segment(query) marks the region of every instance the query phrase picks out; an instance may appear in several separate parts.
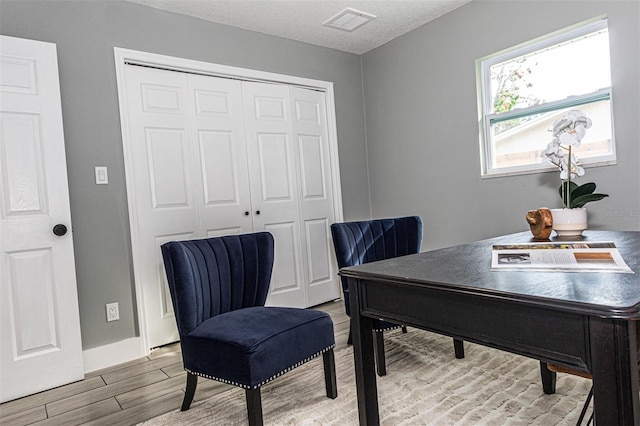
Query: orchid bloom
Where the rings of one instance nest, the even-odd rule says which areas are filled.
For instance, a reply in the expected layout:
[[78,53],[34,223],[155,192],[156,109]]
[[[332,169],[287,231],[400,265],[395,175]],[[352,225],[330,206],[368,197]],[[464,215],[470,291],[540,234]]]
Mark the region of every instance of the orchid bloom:
[[566,116],[554,122],[553,129],[553,138],[541,156],[559,168],[561,173],[561,179],[573,178],[584,175],[584,169],[578,164],[578,160],[572,152],[569,159],[567,155],[571,147],[579,147],[582,139],[585,137],[586,131],[592,124],[591,120],[578,110],[571,110]]
[[547,160],[554,165],[560,167],[561,158],[565,156],[565,154],[558,144],[549,143],[546,150],[542,152],[541,157]]
[[579,165],[575,156],[571,154],[569,162],[569,156],[563,156],[560,160],[560,164],[558,165],[560,169],[560,178],[563,180],[567,179],[570,173],[572,179],[573,178],[583,176],[585,173],[584,168]]
[[577,110],[571,110],[567,115],[567,116],[555,122],[553,128],[554,139],[558,138],[558,143],[562,145],[579,147],[582,139],[584,138],[587,129],[591,127],[592,121],[581,112]]

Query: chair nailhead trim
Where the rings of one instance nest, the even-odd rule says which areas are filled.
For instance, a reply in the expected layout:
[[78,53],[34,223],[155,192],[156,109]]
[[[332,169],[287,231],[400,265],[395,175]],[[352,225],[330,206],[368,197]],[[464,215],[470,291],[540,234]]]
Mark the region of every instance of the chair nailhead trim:
[[386,328],[372,329],[373,332],[381,332],[393,330],[403,327],[402,325],[397,325],[397,326]]
[[240,387],[246,389],[256,389],[280,376],[313,359],[334,348],[336,344],[334,344],[316,353],[305,359],[300,361],[294,365],[289,367],[288,368],[277,373],[267,379],[256,385],[250,386],[229,380],[211,376],[206,374],[193,371],[185,368],[185,370],[189,373],[209,379],[219,381],[228,384]]

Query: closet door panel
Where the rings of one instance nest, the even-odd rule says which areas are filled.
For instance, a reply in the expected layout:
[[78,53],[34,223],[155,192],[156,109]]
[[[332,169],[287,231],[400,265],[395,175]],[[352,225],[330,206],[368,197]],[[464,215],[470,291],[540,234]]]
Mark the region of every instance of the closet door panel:
[[340,297],[340,291],[337,280],[337,268],[329,230],[330,224],[336,221],[333,199],[333,186],[331,170],[325,99],[324,93],[312,90],[292,87],[291,92],[293,115],[293,135],[296,142],[295,147],[297,162],[299,166],[299,202],[303,233],[305,262],[304,262],[307,285],[307,304],[311,306]]
[[237,171],[238,165],[234,162],[233,136],[232,132],[202,130],[198,132],[198,138],[203,180],[203,204],[207,206],[226,204],[238,204],[239,198],[237,183]]
[[241,93],[241,83],[236,80],[195,75],[188,75],[189,98],[193,105],[193,140],[197,141],[197,154],[196,179],[200,184],[197,188],[197,196],[200,221],[204,236],[217,236],[251,232],[253,228],[252,222],[249,177],[244,126],[244,116]]
[[[330,225],[327,220],[322,218],[313,220],[306,220],[304,224],[306,240],[308,274],[309,287],[312,288],[332,280],[334,276],[334,268],[332,268],[331,247],[326,237],[326,230]],[[326,293],[322,301],[318,303],[326,302]],[[331,292],[327,294],[331,296]]]
[[257,135],[259,167],[259,174],[262,197],[260,201],[261,204],[274,203],[278,204],[287,203],[291,203],[296,195],[292,191],[291,185],[293,181],[291,177],[292,171],[287,161],[291,157],[288,151],[290,146],[289,135],[285,134],[277,134],[261,133]]
[[253,214],[254,231],[267,230],[275,236],[275,260],[273,276],[267,303],[269,305],[300,307],[307,307],[305,277],[302,266],[304,262],[300,221],[297,179],[298,173],[293,142],[289,86],[243,82],[242,87],[245,116],[245,125]]
[[152,210],[157,212],[162,209],[169,209],[182,207],[191,208],[191,199],[189,195],[190,177],[188,173],[189,167],[187,163],[189,159],[188,155],[187,136],[184,129],[158,128],[147,128],[145,132],[146,152],[149,170],[149,181]]
[[323,141],[321,137],[314,135],[308,135],[300,134],[298,137],[298,142],[301,171],[301,180],[300,184],[302,191],[302,200],[326,200],[326,190],[324,168],[323,147],[322,145]]
[[181,75],[167,82],[159,75],[163,71],[149,72],[148,76],[141,75],[139,67],[132,67],[127,79],[131,89],[127,93],[133,101],[128,105],[136,125],[130,127],[131,138],[134,143],[130,146],[135,164],[133,171],[138,203],[138,214],[145,228],[153,234],[168,230],[183,232],[182,224],[197,221],[197,212],[190,189],[194,182],[191,172],[190,134],[188,121],[184,110],[187,93],[182,87],[185,83]]
[[296,239],[296,223],[271,223],[266,225],[264,230],[269,232],[274,236],[275,246],[275,252],[274,267],[270,292],[281,297],[290,292],[295,293],[299,291],[299,284],[295,278],[299,275],[298,270],[302,260],[298,254]]
[[129,139],[126,155],[127,164],[128,196],[134,199],[132,210],[132,227],[137,230],[137,238],[132,238],[136,279],[143,289],[144,319],[150,348],[179,340],[163,267],[160,245],[168,240],[203,237],[199,230],[198,205],[192,189],[198,184],[193,172],[195,163],[190,118],[190,107],[186,74],[127,65],[125,78]]

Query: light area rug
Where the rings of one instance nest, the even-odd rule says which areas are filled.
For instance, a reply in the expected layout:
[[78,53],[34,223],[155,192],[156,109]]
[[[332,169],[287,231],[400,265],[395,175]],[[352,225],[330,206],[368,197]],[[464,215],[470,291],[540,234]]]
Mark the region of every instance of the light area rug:
[[[377,378],[381,425],[572,425],[576,422],[591,385],[589,380],[565,374],[558,374],[556,395],[545,395],[542,389],[538,361],[478,345],[465,342],[466,358],[455,360],[452,339],[415,329],[409,329],[409,333],[403,335],[399,330],[385,333],[387,364],[387,376]],[[358,425],[358,420],[352,347],[348,347],[336,352],[338,399],[332,400],[326,397],[321,356],[262,387],[263,417],[265,425]],[[187,412],[173,411],[142,423],[145,426],[194,425],[238,425],[247,424],[244,390],[237,388],[193,404]]]

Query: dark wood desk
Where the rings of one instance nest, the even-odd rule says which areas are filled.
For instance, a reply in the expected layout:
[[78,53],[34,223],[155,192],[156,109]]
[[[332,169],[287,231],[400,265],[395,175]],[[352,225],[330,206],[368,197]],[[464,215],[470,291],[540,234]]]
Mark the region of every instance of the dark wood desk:
[[638,367],[640,331],[640,232],[588,231],[583,239],[590,241],[613,241],[634,274],[579,272],[568,273],[556,272],[490,271],[491,245],[531,241],[531,234],[527,232],[343,269],[339,273],[349,278],[358,405],[360,425],[379,425],[379,415],[371,327],[373,318],[382,318],[537,359],[544,363],[548,362],[590,372],[593,378],[596,425],[640,425],[640,403],[638,397]]

